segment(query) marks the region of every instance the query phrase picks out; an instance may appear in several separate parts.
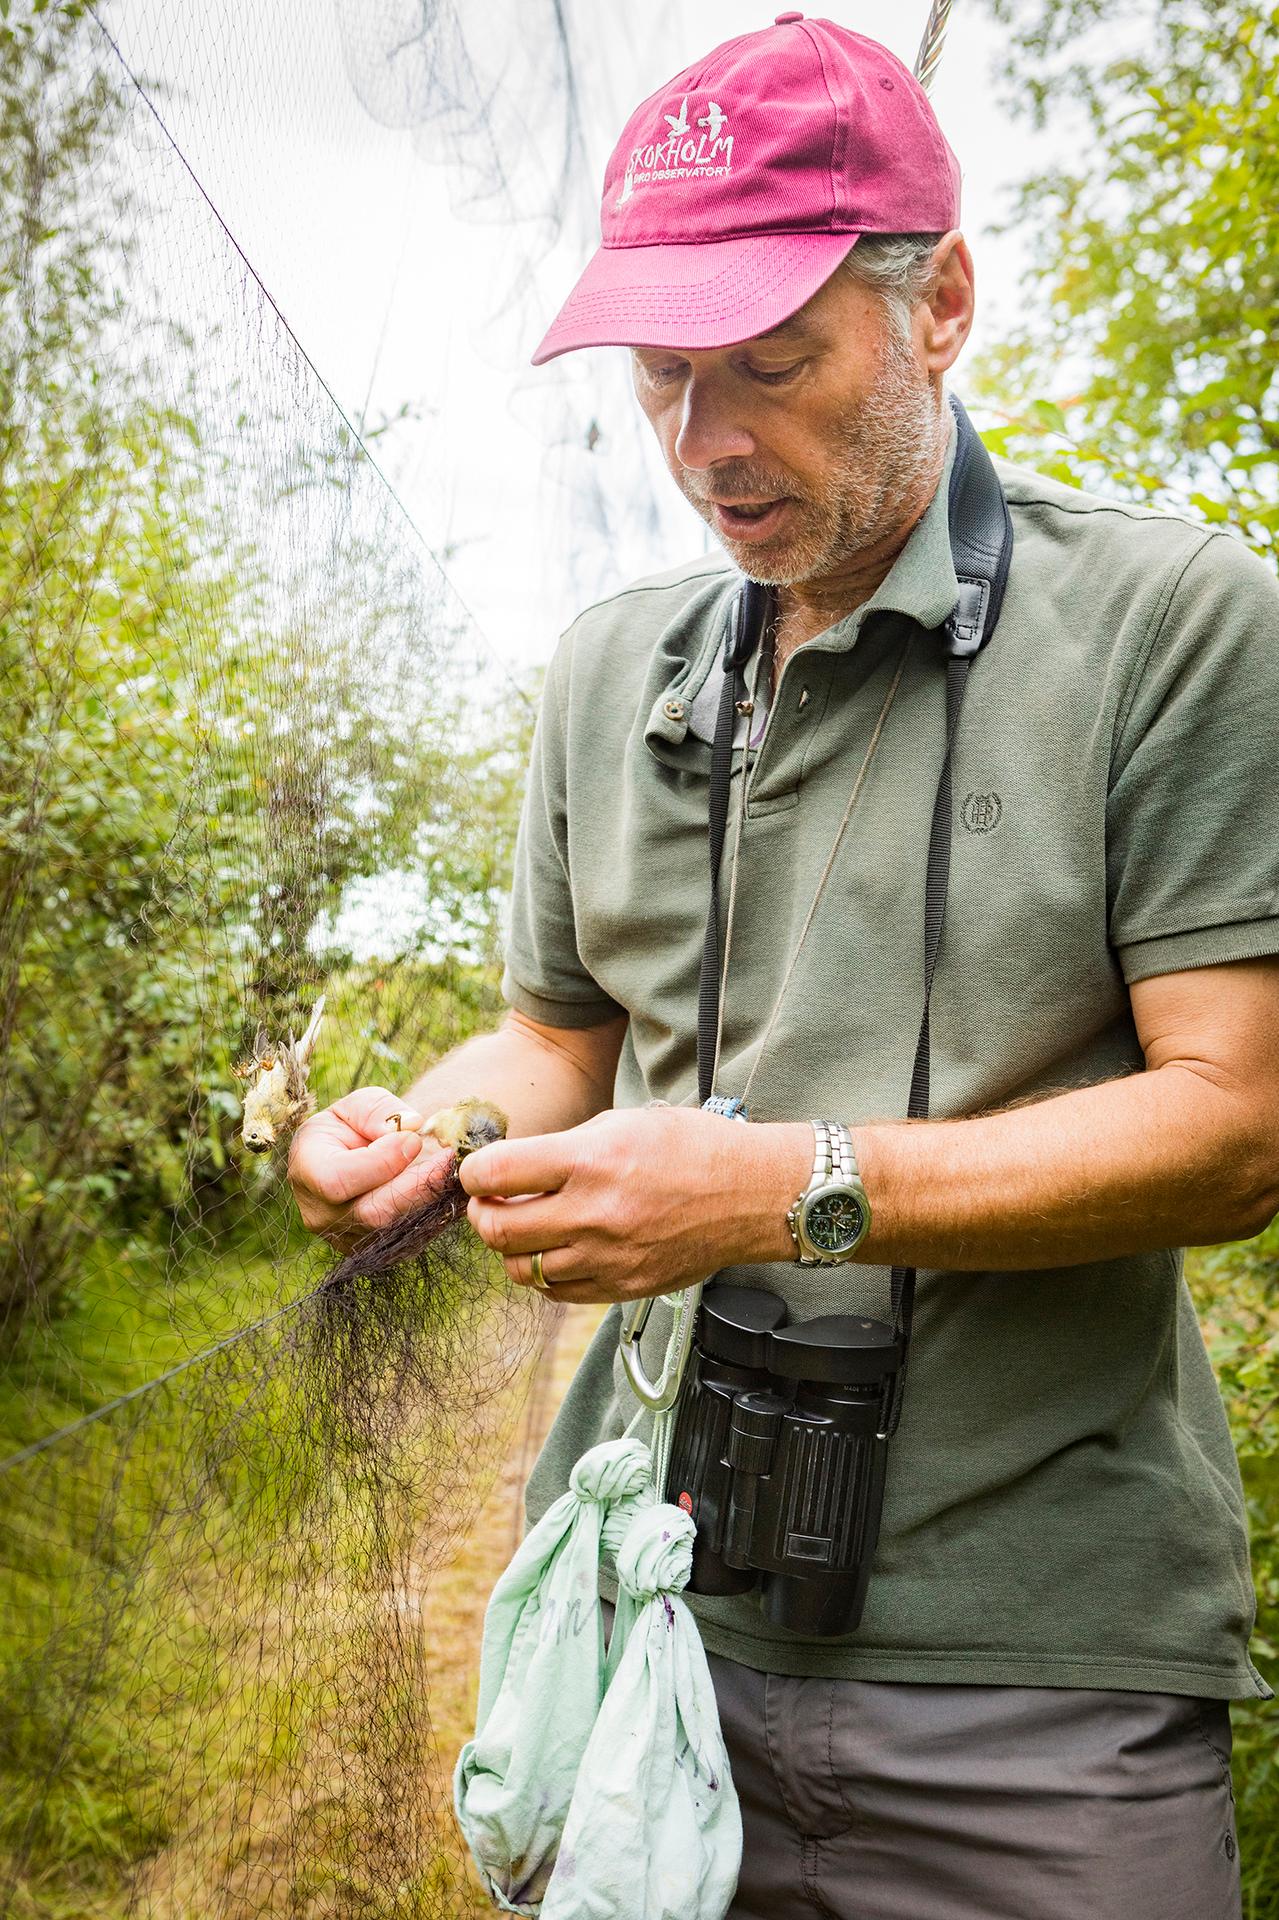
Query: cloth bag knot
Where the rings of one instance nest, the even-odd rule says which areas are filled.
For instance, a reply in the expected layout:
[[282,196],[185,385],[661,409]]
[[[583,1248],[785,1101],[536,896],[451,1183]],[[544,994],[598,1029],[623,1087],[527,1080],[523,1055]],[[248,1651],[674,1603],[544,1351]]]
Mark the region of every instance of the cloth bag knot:
[[683,1592],[691,1573],[695,1523],[681,1508],[663,1504],[652,1508],[629,1526],[617,1552],[616,1560],[619,1583],[641,1604],[659,1597]]
[[535,1917],[551,1876],[579,1767],[603,1698],[605,1675],[603,1622],[598,1589],[602,1532],[611,1505],[635,1500],[652,1479],[650,1449],[635,1438],[622,1438],[593,1447],[576,1465],[568,1488],[528,1533],[496,1584],[485,1614],[476,1736],[462,1749],[453,1778],[457,1818],[492,1900],[503,1911]]
[[645,1444],[634,1438],[623,1438],[599,1444],[582,1456],[573,1466],[568,1489],[580,1500],[612,1504],[639,1494],[651,1484],[652,1466],[650,1450]]

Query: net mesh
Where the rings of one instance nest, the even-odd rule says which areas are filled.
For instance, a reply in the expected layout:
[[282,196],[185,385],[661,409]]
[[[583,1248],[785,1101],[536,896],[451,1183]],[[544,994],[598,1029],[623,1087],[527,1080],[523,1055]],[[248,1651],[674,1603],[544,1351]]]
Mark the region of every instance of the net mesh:
[[[383,1271],[351,1277],[298,1224],[280,1156],[250,1159],[239,1145],[240,1061],[259,1032],[300,1034],[321,992],[327,1009],[310,1080],[320,1104],[370,1082],[402,1091],[429,1061],[498,1016],[498,929],[536,690],[522,647],[538,605],[538,649],[588,600],[690,552],[690,529],[634,413],[623,356],[515,374],[592,243],[605,150],[636,101],[712,41],[765,23],[733,0],[603,7],[581,0],[0,0],[0,1919],[388,1920],[488,1913],[451,1819],[449,1772],[466,1724],[482,1592],[519,1535],[519,1491],[546,1408],[560,1317],[537,1296],[512,1292],[463,1227]],[[1210,1264],[1200,1295],[1251,1470],[1270,1446],[1271,1405],[1254,1380],[1266,1302]],[[1273,1778],[1267,1739],[1246,1731],[1247,1807]],[[501,609],[500,651],[480,631],[457,581]],[[1265,1484],[1249,1470],[1254,1532],[1264,1557],[1274,1532]],[[536,490],[515,457],[524,439],[541,450]],[[465,1570],[485,1538],[482,1579]]]
[[[504,1458],[554,1312],[511,1290],[463,1226],[384,1274],[333,1284],[334,1255],[298,1227],[281,1160],[243,1154],[236,1064],[259,1030],[300,1033],[320,992],[328,997],[311,1082],[321,1104],[362,1083],[403,1087],[430,1059],[496,1016],[497,927],[531,713],[273,301],[168,124],[217,112],[208,89],[150,84],[146,66],[208,65],[234,38],[238,10],[15,5],[0,7],[0,669],[0,1482],[0,1913],[7,1915],[409,1915],[479,1912],[448,1811],[451,1760],[431,1724],[430,1593]],[[436,5],[418,9],[417,86],[454,93],[467,179],[483,177],[484,124],[507,128],[503,75],[473,58],[456,14]],[[336,9],[357,84],[377,34],[412,26],[404,9]],[[562,41],[549,38],[545,84],[572,104]]]

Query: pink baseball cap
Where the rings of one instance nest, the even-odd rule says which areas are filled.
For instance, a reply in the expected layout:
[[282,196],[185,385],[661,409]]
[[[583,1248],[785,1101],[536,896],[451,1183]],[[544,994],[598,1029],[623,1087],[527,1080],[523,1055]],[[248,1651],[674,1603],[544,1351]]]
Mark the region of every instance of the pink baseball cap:
[[534,365],[583,346],[614,344],[696,349],[726,346],[777,326],[810,298],[864,233],[947,232],[959,221],[960,169],[920,85],[884,46],[829,21],[786,12],[770,28],[728,40],[675,78],[634,111],[607,166],[602,205],[602,242],[535,353]]

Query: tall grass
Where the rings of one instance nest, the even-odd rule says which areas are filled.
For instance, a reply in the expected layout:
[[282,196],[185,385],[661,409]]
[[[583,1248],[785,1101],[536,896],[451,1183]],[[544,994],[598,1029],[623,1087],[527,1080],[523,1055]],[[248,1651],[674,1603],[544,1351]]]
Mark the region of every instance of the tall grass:
[[[1254,1582],[1257,1594],[1257,1622],[1252,1648],[1254,1661],[1271,1686],[1279,1690],[1279,1219],[1254,1241],[1193,1253],[1187,1263],[1188,1278],[1227,1409],[1248,1505]],[[1279,1920],[1279,1727],[1274,1704],[1250,1701],[1232,1704],[1233,1766],[1245,1920]]]
[[[118,1916],[356,1914],[382,1920],[451,1913],[465,1878],[433,1739],[419,1613],[422,1587],[477,1503],[506,1445],[533,1324],[524,1295],[513,1304],[484,1268],[436,1272],[430,1298],[401,1297],[425,1357],[413,1402],[368,1429],[365,1406],[348,1407],[331,1321],[314,1307],[294,1338],[289,1317],[0,1477],[0,1912],[56,1920],[117,1920]],[[219,1327],[164,1285],[159,1261],[136,1256],[127,1273],[105,1257],[86,1273],[74,1311],[14,1352],[28,1384],[0,1386],[0,1450],[7,1451],[278,1307],[276,1270],[263,1258],[220,1268]],[[362,1303],[359,1319],[380,1335],[357,1380],[376,1401],[383,1334],[388,1368],[396,1370],[395,1319]]]

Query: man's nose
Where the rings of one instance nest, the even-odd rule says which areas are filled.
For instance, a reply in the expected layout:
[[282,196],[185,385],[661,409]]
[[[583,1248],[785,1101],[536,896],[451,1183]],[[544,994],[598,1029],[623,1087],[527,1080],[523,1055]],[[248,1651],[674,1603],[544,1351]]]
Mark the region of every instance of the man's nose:
[[684,394],[680,425],[674,447],[675,456],[686,469],[703,470],[726,459],[750,459],[755,453],[755,441],[723,388],[710,381],[700,381],[694,376],[688,379]]

